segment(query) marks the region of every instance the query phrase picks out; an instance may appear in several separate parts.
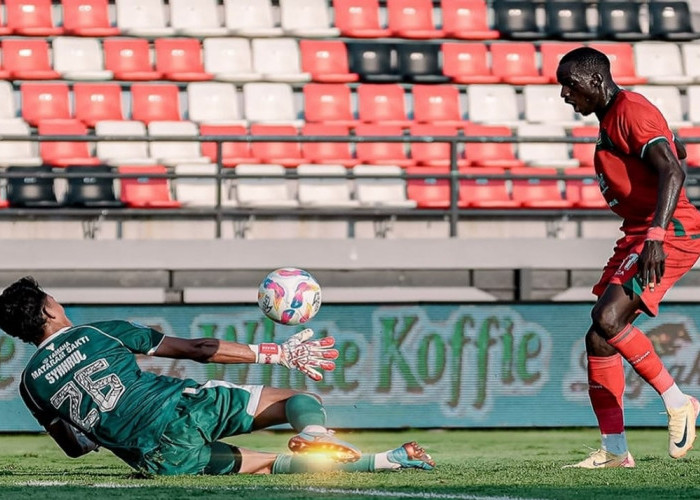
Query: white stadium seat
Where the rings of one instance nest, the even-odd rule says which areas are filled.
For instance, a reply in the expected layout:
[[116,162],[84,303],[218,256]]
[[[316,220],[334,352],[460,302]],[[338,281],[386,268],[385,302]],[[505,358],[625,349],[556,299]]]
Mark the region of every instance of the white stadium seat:
[[[566,143],[545,143],[523,142],[518,144],[518,158],[525,161],[528,166],[547,168],[570,168],[579,166],[579,161],[570,157],[569,152],[570,145]],[[518,127],[517,134],[520,137],[565,137],[566,135],[564,128],[555,124],[525,124]]]
[[561,87],[557,85],[535,85],[524,85],[523,92],[525,103],[525,119],[531,123],[548,123],[560,125],[566,128],[571,128],[581,124],[576,118],[573,107],[565,103],[560,94]]
[[370,207],[414,208],[417,201],[407,199],[406,186],[406,181],[403,177],[403,168],[393,165],[357,165],[352,170],[355,177],[355,188],[356,198],[362,207]]
[[514,127],[524,122],[519,117],[515,88],[509,85],[479,85],[469,85],[467,89],[468,111],[468,117],[470,121],[478,123],[506,125],[507,126]]
[[203,41],[205,71],[214,75],[215,80],[239,83],[258,81],[262,79],[262,75],[254,71],[249,40],[244,38],[208,38]]
[[[175,195],[175,199],[186,206],[195,207],[215,207],[217,202],[217,180],[214,176],[218,170],[216,164],[205,164],[197,163],[195,164],[180,164],[176,165],[174,171],[178,178],[174,181]],[[222,206],[230,207],[237,205],[236,200],[230,197],[231,191],[231,180],[223,180],[221,187],[221,202]],[[184,175],[199,175],[197,174],[207,175],[213,177],[178,177]]]
[[270,164],[240,164],[235,167],[236,183],[236,199],[240,207],[273,208],[290,208],[297,207],[298,203],[294,196],[290,182],[284,178],[285,168],[280,165]]
[[175,34],[175,29],[167,25],[165,10],[162,0],[116,0],[117,25],[121,30],[124,35],[140,37],[152,37],[154,38],[172,36]]
[[[148,141],[127,141],[123,142],[115,141],[98,141],[96,144],[96,156],[102,161],[107,164],[118,166],[123,165],[143,165],[156,164],[155,160],[149,157],[148,150]],[[146,136],[146,127],[143,122],[138,121],[120,120],[108,120],[104,121],[98,121],[95,126],[95,134],[98,136]]]
[[271,39],[252,39],[253,64],[255,71],[261,74],[263,80],[278,82],[303,83],[311,80],[311,75],[301,71],[300,54],[297,41],[290,38],[275,38]]
[[246,120],[241,116],[238,92],[233,84],[221,82],[194,82],[187,85],[187,93],[189,116],[190,120],[199,123],[227,125],[246,125]]
[[683,108],[679,89],[674,86],[638,85],[631,89],[643,95],[659,109],[672,129],[689,126],[692,123],[684,118]]
[[[0,143],[0,167],[17,166],[40,166],[43,162],[38,153],[38,145],[29,141],[25,142],[15,142],[2,140]],[[23,120],[14,118],[0,120],[0,135],[7,136],[25,136],[29,137],[31,134],[29,127]]]
[[[351,182],[347,177],[347,169],[341,165],[307,164],[302,164],[297,167],[298,181],[298,199],[301,207],[328,208],[353,208],[359,206],[359,202],[351,198],[352,191]],[[316,176],[332,176],[322,178]]]
[[634,46],[635,61],[638,75],[647,78],[648,82],[654,84],[679,85],[684,85],[692,82],[694,77],[685,75],[683,68],[681,53],[678,45],[672,43],[656,42],[637,42]]
[[297,127],[303,126],[303,121],[299,119],[295,107],[292,87],[285,83],[248,83],[243,86],[245,118],[252,123],[291,124]]
[[275,37],[284,35],[281,27],[275,25],[271,2],[268,0],[225,0],[225,26],[237,36],[254,37]]
[[223,26],[218,4],[217,0],[169,0],[171,26],[178,32],[176,34],[191,37],[203,37],[224,36],[230,33],[230,30]]
[[[155,141],[150,143],[150,156],[155,159],[159,163],[168,166],[187,163],[209,163],[209,159],[201,155],[200,144],[195,141]],[[150,137],[167,136],[193,137],[198,135],[198,128],[195,123],[188,121],[153,121],[148,124],[148,132]]]
[[329,13],[330,9],[327,0],[280,0],[281,22],[282,29],[289,35],[302,38],[327,37],[336,37],[340,35],[340,29],[331,26],[330,17]]
[[53,55],[53,68],[61,74],[62,78],[69,80],[110,80],[113,76],[112,71],[104,70],[104,56],[99,40],[92,38],[64,37],[56,37],[52,43]]

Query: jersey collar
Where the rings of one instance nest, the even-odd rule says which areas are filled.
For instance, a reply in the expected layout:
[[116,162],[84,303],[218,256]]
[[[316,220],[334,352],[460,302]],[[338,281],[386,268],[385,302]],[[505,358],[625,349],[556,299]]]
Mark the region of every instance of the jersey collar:
[[37,349],[41,349],[47,345],[50,342],[55,339],[55,337],[65,332],[69,329],[73,327],[69,326],[68,326],[60,329],[52,334],[41,342],[37,347]]

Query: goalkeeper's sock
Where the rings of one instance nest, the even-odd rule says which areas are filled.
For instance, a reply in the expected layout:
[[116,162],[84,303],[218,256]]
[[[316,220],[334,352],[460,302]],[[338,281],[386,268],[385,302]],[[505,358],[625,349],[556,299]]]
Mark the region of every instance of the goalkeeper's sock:
[[326,421],[326,412],[321,402],[315,397],[309,394],[301,393],[293,396],[288,399],[285,405],[285,412],[287,420],[296,432],[301,432],[306,426],[315,425],[325,427]]
[[331,471],[356,472],[373,472],[379,470],[395,469],[400,468],[400,465],[389,461],[387,457],[388,452],[373,454],[364,454],[356,462],[344,463],[336,462],[325,456],[321,455],[278,455],[272,467],[272,474],[309,473]]

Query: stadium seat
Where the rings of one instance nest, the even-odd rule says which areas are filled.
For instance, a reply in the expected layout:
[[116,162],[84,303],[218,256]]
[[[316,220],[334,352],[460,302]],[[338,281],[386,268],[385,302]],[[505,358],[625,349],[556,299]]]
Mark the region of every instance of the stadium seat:
[[[348,167],[352,167],[358,164],[358,160],[353,158],[349,143],[339,142],[305,142],[301,144],[302,150],[302,156],[305,163],[338,164]],[[345,137],[349,136],[349,130],[347,126],[341,125],[334,125],[323,123],[306,123],[302,130],[302,135],[307,137],[314,136],[322,136]]]
[[[96,144],[96,155],[102,163],[116,166],[125,165],[142,165],[155,164],[155,160],[149,157],[148,148],[148,143],[145,139],[144,141],[98,141]],[[117,121],[106,120],[95,123],[95,135],[100,136],[120,136],[145,137],[147,134],[146,127],[141,121],[131,121],[127,120]]]
[[[700,167],[700,143],[692,143],[684,141],[687,155],[686,162],[688,167],[695,168]],[[700,127],[695,126],[691,127],[683,127],[678,129],[678,135],[681,140],[684,140],[688,138],[696,139],[700,138]]]
[[[149,147],[150,153],[150,157],[156,159],[156,162],[167,166],[172,166],[183,163],[209,163],[209,159],[201,155],[199,141],[151,141]],[[195,123],[188,121],[153,121],[147,124],[149,136],[154,138],[171,136],[191,138],[199,135],[198,127]]]
[[[217,164],[180,164],[175,166],[174,171],[178,177],[174,180],[175,199],[185,207],[207,207],[212,208],[217,206],[217,189],[220,181],[215,177],[217,173]],[[221,206],[226,207],[237,206],[235,198],[231,197],[231,179],[221,179]],[[209,177],[183,177],[200,175]]]
[[[29,141],[8,141],[4,140],[0,142],[0,167],[16,166],[20,167],[33,166],[37,166],[42,164],[42,160],[37,153],[37,144]],[[25,136],[29,137],[31,134],[30,129],[24,121],[15,119],[4,119],[0,121],[0,135],[5,136]]]
[[0,36],[7,36],[12,34],[13,30],[12,28],[8,27],[6,21],[6,17],[3,11],[3,9],[0,9]]
[[425,123],[437,125],[445,125],[460,128],[464,126],[466,122],[462,116],[459,90],[454,85],[417,85],[412,86],[413,106],[413,113],[414,121],[418,123]]
[[62,79],[71,80],[110,80],[113,76],[112,71],[104,70],[104,57],[98,39],[61,36],[55,39],[52,44],[53,54],[53,68],[60,73]]
[[133,81],[140,81],[159,80],[163,76],[161,72],[155,71],[151,62],[149,44],[146,39],[132,38],[110,38],[103,41],[103,46],[105,61],[105,68],[113,72],[114,79],[118,80]]
[[272,7],[270,0],[224,0],[225,12],[225,26],[236,36],[251,37],[275,37],[284,35],[281,27],[276,25],[273,14]]
[[245,116],[251,123],[290,124],[298,128],[303,125],[303,121],[299,119],[295,108],[293,92],[291,86],[285,83],[248,83],[243,85],[244,104]]
[[[253,142],[251,146],[253,157],[259,159],[261,163],[279,164],[287,168],[296,166],[302,163],[301,148],[299,142]],[[294,126],[288,125],[277,125],[253,124],[250,129],[251,136],[287,136],[298,137],[298,131]]]
[[285,170],[281,165],[240,164],[235,167],[236,183],[236,197],[238,206],[252,208],[292,208],[298,206],[298,202],[294,196],[290,182],[284,178]]
[[69,89],[67,84],[63,83],[38,83],[30,82],[21,84],[20,89],[22,106],[21,107],[22,117],[30,126],[37,126],[41,120],[66,119],[71,117],[71,113],[69,101]]
[[108,4],[108,0],[61,0],[63,11],[63,28],[66,35],[100,37],[115,36],[119,34],[120,30],[118,27],[112,26],[109,17]]
[[492,58],[492,69],[494,75],[500,77],[503,82],[515,85],[542,84],[549,82],[549,78],[540,73],[537,66],[537,54],[534,44],[522,42],[516,43],[496,43],[491,45],[490,50]]
[[5,0],[5,6],[7,18],[7,27],[12,30],[13,34],[24,36],[40,36],[44,37],[60,35],[63,34],[63,28],[56,26],[53,21],[52,8],[52,0]]
[[668,41],[688,41],[700,38],[700,34],[694,31],[692,22],[693,18],[687,1],[678,1],[662,0],[664,1],[651,0],[649,3],[649,31],[652,38]]
[[507,38],[515,40],[537,40],[545,37],[544,33],[539,29],[536,19],[536,12],[537,4],[528,0],[499,0],[494,3],[495,27],[500,33],[501,38]]
[[177,81],[205,81],[213,79],[214,75],[205,71],[203,63],[201,43],[196,39],[187,39],[177,38],[171,39],[163,38],[155,39],[156,65],[156,70],[162,73],[166,79]]
[[340,30],[342,36],[357,38],[383,38],[391,36],[391,30],[380,25],[379,16],[379,4],[378,0],[333,0],[333,6],[335,17],[335,24]]
[[[398,142],[360,142],[356,144],[356,156],[360,163],[386,165],[396,165],[402,167],[407,167],[413,165],[413,160],[409,159],[406,152],[404,143]],[[400,126],[396,126],[371,124],[360,124],[355,129],[356,136],[380,136],[401,137],[403,132]]]
[[548,78],[549,83],[557,83],[556,73],[560,60],[565,54],[572,50],[582,46],[582,44],[577,42],[544,42],[539,45],[539,50],[541,58],[541,71],[542,75]]
[[301,53],[301,70],[310,74],[313,81],[323,83],[341,83],[354,82],[360,79],[358,74],[349,72],[349,66],[347,49],[344,42],[332,40],[300,40],[299,45]]
[[589,29],[587,21],[587,3],[578,1],[549,1],[545,3],[546,15],[546,24],[545,31],[550,38],[565,40],[588,40],[596,38],[596,34]]
[[311,80],[311,74],[301,71],[301,58],[297,41],[290,38],[280,38],[266,39],[252,39],[251,45],[252,49],[254,70],[262,75],[263,80],[275,82],[303,83]]
[[456,43],[448,42],[442,44],[443,66],[443,73],[451,78],[452,82],[463,84],[492,84],[501,82],[501,78],[493,74],[489,60],[489,56],[487,46],[482,43]]
[[351,181],[347,178],[346,168],[340,165],[316,165],[302,164],[297,167],[298,181],[297,196],[301,207],[318,208],[351,208],[359,206],[359,201],[352,199]]
[[[428,167],[414,167],[406,170],[408,176],[407,181],[407,193],[408,199],[415,201],[417,208],[442,209],[450,208],[450,181],[448,177],[449,170],[444,168]],[[410,178],[417,175],[423,177],[417,178]]]
[[175,29],[167,25],[165,7],[164,9],[163,0],[115,0],[116,6],[117,25],[124,35],[139,37],[155,38],[171,36],[175,35]]
[[696,43],[682,43],[681,47],[683,62],[683,67],[684,67],[686,76],[693,79],[693,83],[697,83],[700,82],[700,44]]
[[26,208],[55,208],[59,206],[54,188],[54,178],[51,176],[52,172],[51,166],[46,165],[34,166],[8,167],[6,171],[9,174],[20,174],[24,177],[12,177],[7,179],[7,200],[11,207]]
[[443,38],[445,34],[442,29],[436,29],[434,21],[432,0],[387,0],[388,20],[388,27],[394,36],[412,39],[426,39]]
[[525,104],[525,119],[531,123],[549,123],[559,125],[568,129],[582,123],[577,120],[572,106],[564,102],[560,95],[561,89],[560,85],[528,85],[523,88],[523,93]]
[[612,76],[616,83],[620,85],[637,85],[646,83],[647,79],[638,75],[635,64],[634,52],[631,44],[624,42],[611,42],[607,43],[591,43],[589,46],[606,54],[610,60]]
[[[75,166],[96,165],[101,162],[90,154],[89,147],[87,142],[65,142],[57,141],[55,142],[42,142],[40,145],[40,152],[44,163],[59,167]],[[38,135],[56,135],[79,136],[87,135],[87,128],[81,121],[74,119],[58,119],[54,120],[43,120],[38,123]]]
[[241,116],[239,106],[237,89],[233,84],[221,82],[194,82],[187,85],[188,115],[189,120],[199,123],[204,123],[228,125],[246,125],[247,121]]
[[249,39],[241,38],[208,38],[203,41],[204,55],[204,66],[205,72],[213,74],[216,80],[239,83],[254,82],[262,79],[262,75],[254,71]]
[[399,208],[413,208],[417,205],[416,201],[407,199],[406,184],[402,170],[399,166],[386,165],[382,166],[374,165],[358,165],[352,169],[355,177],[355,190],[356,198],[361,207],[367,207],[380,208],[384,207]]
[[[549,143],[521,142],[518,146],[518,157],[530,167],[555,168],[571,168],[580,166],[578,160],[570,158],[569,153],[569,146],[566,142],[558,143]],[[525,124],[518,127],[517,133],[519,137],[523,138],[544,137],[566,137],[565,129],[559,125],[553,124]]]
[[222,20],[219,11],[219,6],[217,0],[169,0],[170,14],[170,24],[176,31],[177,35],[188,37],[207,37],[224,36],[229,34],[229,30],[222,25]]
[[467,88],[467,93],[469,121],[477,123],[494,124],[505,125],[513,127],[521,123],[517,103],[515,89],[509,85],[469,85]]
[[36,39],[4,38],[1,43],[2,45],[2,57],[4,70],[8,71],[11,79],[16,80],[47,80],[60,78],[60,74],[51,67],[49,56],[49,50],[48,43],[42,39]]
[[[260,163],[258,159],[253,157],[250,144],[249,142],[236,142],[230,141],[222,143],[222,165],[226,167],[232,167],[242,163],[250,164],[253,163]],[[202,124],[200,127],[200,136],[244,136],[248,134],[246,127],[238,125]],[[217,162],[218,158],[217,153],[217,146],[215,142],[202,142],[202,154],[212,162]]]
[[327,0],[279,0],[280,10],[281,26],[285,33],[294,37],[305,38],[336,37],[340,35],[340,29],[336,27],[331,26],[328,3]]
[[443,83],[448,82],[450,78],[444,75],[442,69],[440,62],[440,54],[441,50],[440,46],[436,44],[418,43],[403,43],[397,45],[398,59],[398,69],[404,80],[413,83]]
[[680,49],[678,45],[672,43],[658,42],[640,42],[633,45],[637,69],[638,74],[647,79],[649,84],[672,85],[685,85],[693,82],[693,77],[686,75],[683,69],[682,58]]
[[15,104],[15,96],[12,84],[8,81],[0,81],[0,120],[9,120],[17,118],[17,110]]
[[124,120],[122,109],[122,93],[120,85],[113,83],[89,84],[91,83],[76,83],[73,87],[73,92],[75,107],[75,117],[89,127],[93,128],[98,121],[107,120]]
[[[465,157],[469,162],[469,166],[491,168],[517,168],[524,167],[525,163],[515,157],[513,143],[499,142],[469,142],[465,144]],[[466,137],[505,137],[512,136],[511,128],[504,126],[494,126],[482,125],[474,123],[468,123],[465,127],[464,132]]]
[[398,65],[394,62],[395,56],[394,44],[365,42],[348,44],[350,67],[351,71],[358,74],[363,82],[386,83],[400,82],[402,78],[398,70]]
[[505,176],[505,169],[493,168],[470,168],[461,170],[460,173],[469,176],[468,178],[460,179],[459,190],[459,205],[471,208],[498,209],[518,208],[520,204],[511,198],[509,193]]
[[570,208],[572,205],[568,200],[563,198],[559,180],[552,178],[558,174],[557,169],[541,169],[524,168],[520,169],[512,169],[510,173],[512,177],[512,197],[522,208]]
[[643,32],[640,21],[640,9],[641,3],[619,0],[621,1],[608,0],[598,3],[599,20],[598,27],[598,37],[604,39],[611,39],[625,41],[634,41],[647,39],[648,35]]
[[689,121],[690,121],[694,124],[700,124],[700,85],[689,85],[686,89],[686,94],[688,106],[687,105],[688,114],[687,116]]
[[114,178],[102,177],[107,175],[116,173],[113,167],[106,165],[97,165],[95,166],[68,166],[65,170],[67,177],[67,187],[63,201],[63,206],[86,208],[120,208],[125,205],[116,196],[114,186]]
[[[578,160],[581,168],[593,167],[594,163],[594,157],[596,145],[594,141],[589,143],[574,143],[572,147],[572,157]],[[599,128],[596,126],[582,126],[571,129],[571,133],[572,137],[579,138],[585,137],[590,138],[597,138],[599,134]]]
[[330,125],[341,125],[349,127],[355,126],[359,121],[354,117],[351,106],[351,95],[350,88],[343,84],[316,84],[312,83],[304,86],[303,91],[305,105],[304,106],[305,121],[308,123],[324,123]]
[[567,175],[575,175],[577,178],[571,178],[566,180],[566,198],[568,202],[576,208],[591,209],[607,209],[608,205],[601,192],[594,168],[580,168],[573,171],[567,172]]
[[685,119],[683,109],[679,87],[674,86],[646,85],[632,86],[632,90],[641,94],[645,97],[660,110],[671,129],[691,126],[691,122]]
[[[415,142],[411,144],[411,158],[415,164],[423,166],[436,167],[450,167],[451,163],[451,148],[449,143],[439,142]],[[457,128],[452,126],[427,124],[413,124],[410,128],[410,135],[418,137],[429,136],[457,136]],[[467,167],[468,163],[464,158],[458,155],[456,161],[459,168]]]
[[173,121],[181,119],[179,99],[179,91],[177,86],[173,84],[139,84],[131,85],[132,107],[132,119],[141,121],[148,125],[152,121]]
[[381,123],[381,125],[407,127],[413,122],[407,118],[404,89],[398,85],[363,84],[358,87],[357,91],[358,101],[358,113],[360,121],[367,123]]
[[118,173],[122,175],[141,175],[137,177],[124,177],[120,178],[121,188],[121,200],[130,208],[158,209],[179,208],[182,204],[172,198],[168,179],[164,177],[150,177],[150,175],[167,175],[167,169],[161,165],[148,166],[123,166],[118,168]]
[[500,34],[497,30],[489,28],[488,9],[485,0],[442,0],[441,3],[443,26],[442,27],[445,33],[445,37],[467,40],[487,40],[499,38]]

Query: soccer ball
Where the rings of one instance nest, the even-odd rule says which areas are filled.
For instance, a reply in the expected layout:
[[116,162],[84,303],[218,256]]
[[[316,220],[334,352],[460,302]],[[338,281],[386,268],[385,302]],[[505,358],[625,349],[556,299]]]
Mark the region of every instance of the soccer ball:
[[261,282],[258,291],[258,305],[265,315],[272,320],[283,325],[297,325],[307,322],[317,314],[321,305],[321,290],[319,284],[309,272],[298,268],[287,267],[272,271]]

